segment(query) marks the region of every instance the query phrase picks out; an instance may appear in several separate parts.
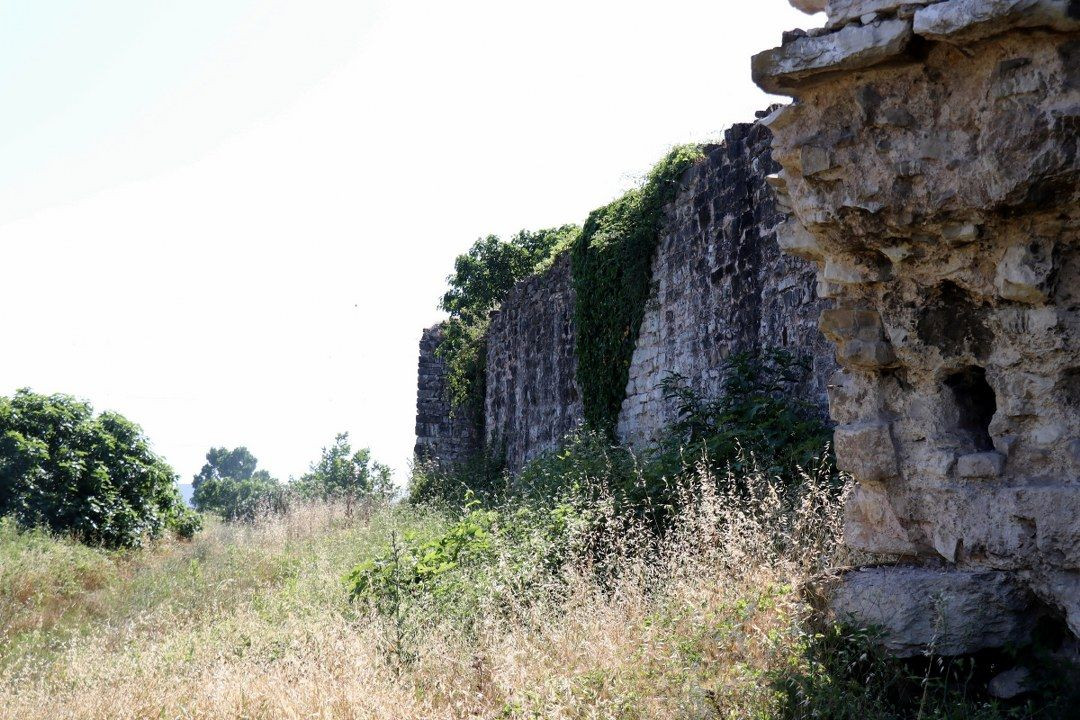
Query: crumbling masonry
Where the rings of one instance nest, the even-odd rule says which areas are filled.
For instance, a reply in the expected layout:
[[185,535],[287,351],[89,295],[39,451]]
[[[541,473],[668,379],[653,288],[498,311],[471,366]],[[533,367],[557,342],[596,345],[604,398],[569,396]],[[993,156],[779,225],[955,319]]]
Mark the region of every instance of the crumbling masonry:
[[765,121],[773,133],[773,156],[783,168],[772,182],[789,217],[777,233],[782,249],[818,264],[818,294],[836,303],[820,315],[820,329],[834,343],[841,368],[828,383],[838,462],[859,484],[846,509],[848,542],[859,549],[899,558],[897,565],[849,572],[832,598],[836,613],[883,627],[895,652],[912,654],[932,644],[943,653],[963,653],[1023,640],[1039,614],[1055,615],[1080,636],[1080,158],[1080,3],[1075,0],[833,0],[793,3],[826,7],[828,22],[821,30],[787,32],[782,46],[753,57],[753,78],[765,90],[796,98]]

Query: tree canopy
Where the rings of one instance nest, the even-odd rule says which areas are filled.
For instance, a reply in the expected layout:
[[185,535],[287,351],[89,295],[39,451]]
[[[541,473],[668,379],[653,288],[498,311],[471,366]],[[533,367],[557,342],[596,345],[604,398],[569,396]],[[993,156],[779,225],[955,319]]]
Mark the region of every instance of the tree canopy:
[[207,462],[193,480],[193,502],[198,510],[218,513],[227,520],[252,519],[261,510],[281,507],[283,503],[283,486],[266,471],[257,469],[258,460],[246,447],[241,446],[231,450],[223,447],[210,449],[206,455]]
[[184,536],[191,536],[199,527],[198,517],[184,506],[175,483],[176,475],[172,468],[151,450],[149,442],[139,426],[113,411],[94,415],[91,405],[66,394],[42,395],[23,388],[13,396],[0,398],[0,516],[11,515],[22,526],[44,526],[55,532],[70,533],[86,543],[115,547],[134,547],[171,529]]

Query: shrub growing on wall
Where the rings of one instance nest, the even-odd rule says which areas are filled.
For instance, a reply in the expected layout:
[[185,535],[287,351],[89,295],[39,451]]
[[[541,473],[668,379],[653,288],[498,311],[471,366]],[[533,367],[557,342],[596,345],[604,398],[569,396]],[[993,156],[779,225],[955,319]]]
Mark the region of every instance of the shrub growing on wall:
[[586,423],[599,430],[613,432],[627,384],[630,363],[651,281],[651,265],[663,219],[663,207],[675,197],[681,175],[702,153],[699,146],[682,146],[674,149],[650,172],[642,186],[590,214],[572,248],[572,266],[576,300],[575,313],[577,337],[578,380],[581,388]]
[[568,248],[578,233],[577,225],[565,225],[561,227],[534,231],[520,231],[507,242],[493,235],[477,240],[468,252],[457,257],[454,272],[447,280],[449,287],[439,304],[450,316],[444,327],[443,339],[437,352],[446,361],[448,398],[456,411],[464,410],[475,414],[479,421],[485,390],[486,352],[485,341],[490,312],[498,306],[517,283],[544,268],[554,256]]
[[24,389],[9,398],[0,398],[0,516],[10,515],[23,527],[44,526],[55,532],[75,535],[84,542],[116,548],[139,546],[146,537],[158,537],[168,528],[188,537],[199,528],[198,516],[184,506],[175,484],[176,476],[172,468],[153,452],[140,427],[115,412],[104,412],[95,417],[91,405],[67,395],[44,396]]

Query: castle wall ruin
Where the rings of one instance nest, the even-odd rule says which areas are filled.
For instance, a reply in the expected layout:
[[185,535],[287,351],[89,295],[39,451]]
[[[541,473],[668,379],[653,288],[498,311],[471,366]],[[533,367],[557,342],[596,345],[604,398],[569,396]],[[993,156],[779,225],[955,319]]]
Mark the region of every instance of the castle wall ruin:
[[911,655],[931,645],[959,654],[1024,640],[1039,614],[1055,615],[1080,636],[1080,159],[1080,3],[1068,0],[828,0],[826,27],[785,34],[783,45],[753,57],[753,76],[762,89],[796,98],[765,121],[773,134],[773,155],[783,168],[772,182],[792,214],[778,229],[780,247],[817,265],[818,293],[836,304],[821,314],[820,329],[836,346],[840,369],[828,383],[838,463],[858,481],[846,508],[846,540],[856,548],[898,559],[897,565],[848,573],[832,599],[836,614],[883,627],[894,651]]

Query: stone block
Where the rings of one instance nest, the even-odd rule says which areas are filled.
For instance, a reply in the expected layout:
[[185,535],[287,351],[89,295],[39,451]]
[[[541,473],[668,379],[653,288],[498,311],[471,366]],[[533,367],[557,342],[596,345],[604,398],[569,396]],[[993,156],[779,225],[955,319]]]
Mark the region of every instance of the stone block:
[[879,482],[896,477],[899,471],[896,453],[888,423],[869,422],[857,424],[838,426],[834,433],[834,442],[838,468],[851,474],[860,482]]
[[865,340],[857,339],[840,344],[837,353],[837,360],[842,366],[858,368],[868,370],[880,370],[885,368],[894,367],[897,363],[897,358],[890,343],[883,340]]
[[873,341],[882,339],[883,335],[882,324],[880,314],[875,310],[868,308],[842,308],[824,309],[819,316],[818,327],[825,336],[835,342],[843,342],[851,340],[857,340]]
[[901,657],[917,656],[931,649],[936,655],[951,656],[970,654],[982,650],[1021,644],[1028,639],[1036,618],[1032,610],[1032,597],[1022,584],[1007,572],[940,570],[916,567],[877,567],[846,573],[832,597],[831,606],[836,619],[861,627],[873,627],[882,631],[881,641],[888,650]]
[[868,553],[904,556],[915,555],[917,550],[896,514],[889,500],[887,492],[882,485],[874,483],[860,483],[848,498],[844,508],[844,529],[845,543],[851,547]]
[[777,227],[776,236],[780,249],[786,253],[811,260],[823,258],[824,253],[815,236],[806,230],[802,224],[792,219],[782,223]]
[[913,26],[915,34],[933,40],[940,40],[974,42],[1013,29],[1043,27],[1065,32],[1080,30],[1080,20],[1071,7],[1076,5],[1072,0],[947,0],[920,9],[915,13]]
[[921,6],[927,4],[928,0],[828,0],[825,10],[828,17],[828,26],[838,27],[872,13],[876,13],[888,15],[894,13],[903,6],[917,5]]
[[912,37],[911,24],[904,20],[888,20],[868,26],[850,25],[834,33],[818,37],[800,37],[781,47],[758,54],[752,58],[751,66],[753,81],[769,93],[787,94],[824,73],[859,69],[872,66],[897,57],[903,53]]
[[1002,472],[1005,460],[1004,456],[996,452],[981,452],[962,455],[957,459],[956,466],[957,475],[964,478],[989,478],[999,476]]
[[1050,604],[1058,609],[1065,617],[1066,623],[1073,634],[1080,637],[1080,572],[1050,572],[1041,575],[1036,579],[1035,586],[1040,596]]

